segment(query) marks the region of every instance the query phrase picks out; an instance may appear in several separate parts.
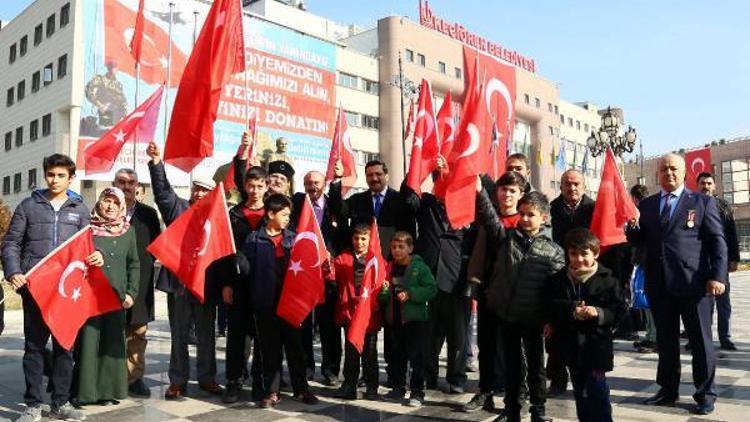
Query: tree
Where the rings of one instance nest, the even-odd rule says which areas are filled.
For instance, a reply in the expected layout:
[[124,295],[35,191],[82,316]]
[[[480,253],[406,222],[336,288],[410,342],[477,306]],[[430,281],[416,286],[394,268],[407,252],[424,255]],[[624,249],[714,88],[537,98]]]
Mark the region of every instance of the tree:
[[8,206],[7,206],[2,198],[0,198],[0,240],[3,239],[7,231],[8,231],[12,215],[12,212]]

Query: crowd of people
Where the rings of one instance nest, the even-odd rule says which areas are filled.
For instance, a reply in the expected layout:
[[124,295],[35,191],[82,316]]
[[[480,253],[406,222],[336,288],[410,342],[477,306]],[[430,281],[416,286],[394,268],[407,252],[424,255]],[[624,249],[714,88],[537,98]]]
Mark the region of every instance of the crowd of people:
[[[332,395],[344,399],[390,400],[414,407],[424,404],[426,390],[440,388],[449,394],[463,394],[467,388],[467,359],[473,352],[469,323],[476,308],[479,382],[475,395],[460,409],[495,411],[495,395],[504,399],[497,421],[520,421],[523,404],[528,401],[532,421],[551,421],[544,404],[548,396],[566,392],[570,380],[580,421],[612,421],[606,372],[613,370],[613,339],[619,326],[634,325],[628,290],[633,265],[643,265],[651,308],[646,314],[647,336],[635,345],[642,351],[658,351],[657,382],[661,388],[646,404],[669,405],[677,401],[680,376],[679,339],[682,320],[693,357],[695,414],[712,413],[716,396],[711,322],[716,297],[721,347],[734,350],[729,324],[728,272],[736,269],[739,251],[730,208],[713,196],[713,175],[701,174],[698,181],[704,193],[685,189],[685,162],[679,155],[667,154],[658,166],[661,191],[649,196],[643,185],[631,189],[641,214],[624,228],[629,242],[604,249],[589,229],[595,203],[587,194],[584,175],[574,169],[562,173],[560,196],[551,201],[532,186],[529,162],[523,154],[512,154],[506,161],[506,173],[494,181],[485,176],[476,178],[476,222],[465,227],[451,227],[441,195],[415,192],[404,184],[398,191],[389,186],[388,165],[381,161],[369,161],[364,168],[368,190],[342,197],[343,166],[337,164],[328,187],[324,175],[314,170],[304,175],[304,192],[291,193],[292,164],[274,160],[265,168],[248,164],[248,156],[236,156],[232,164],[242,200],[228,211],[237,253],[214,262],[206,271],[206,299],[202,304],[172,273],[157,266],[146,248],[161,232],[160,217],[166,227],[218,185],[212,178],[193,178],[189,199],[180,198],[169,183],[157,144],[148,145],[150,181],[157,210],[141,202],[143,190],[133,169],[119,169],[90,212],[80,197],[68,189],[77,169],[72,159],[57,153],[44,159],[46,189],[36,190],[17,207],[1,248],[5,278],[23,298],[25,350],[23,360],[26,409],[18,422],[40,421],[43,377],[48,375],[52,417],[83,421],[85,405],[114,403],[128,396],[148,397],[152,394],[144,380],[148,325],[154,318],[154,288],[166,292],[171,339],[166,400],[187,396],[191,370],[188,345],[195,342],[197,387],[230,403],[238,401],[246,381],[252,386],[252,398],[260,408],[274,407],[282,398],[284,358],[293,399],[309,405],[319,402],[307,383],[316,376]],[[51,353],[46,348],[51,334],[26,286],[25,273],[58,245],[89,224],[98,250],[88,257],[85,264],[102,267],[122,303],[122,310],[91,318],[81,330],[73,351],[64,350],[53,337]],[[300,326],[292,326],[276,314],[303,201],[308,197],[329,253],[324,300]],[[359,303],[369,294],[378,298],[360,351],[343,339]],[[371,291],[362,284],[370,239],[376,234],[388,263],[386,280]],[[225,386],[218,384],[216,356],[217,306],[226,332]],[[438,356],[447,347],[444,383],[439,376]],[[313,352],[315,332],[321,341],[322,360],[316,363]],[[384,386],[380,377],[379,356],[385,360]],[[438,157],[436,174],[446,169],[445,161]]]

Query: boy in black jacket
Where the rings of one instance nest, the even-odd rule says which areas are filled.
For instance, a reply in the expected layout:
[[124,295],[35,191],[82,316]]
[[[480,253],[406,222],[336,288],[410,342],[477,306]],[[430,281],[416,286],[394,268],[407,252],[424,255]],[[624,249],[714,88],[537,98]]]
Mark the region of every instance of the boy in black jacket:
[[569,367],[576,401],[577,416],[580,421],[612,421],[612,412],[605,372],[613,370],[613,335],[616,324],[624,316],[627,309],[618,279],[612,275],[611,271],[597,263],[600,249],[600,242],[587,228],[578,228],[570,230],[565,239],[565,249],[569,264],[550,278],[549,319],[551,323],[545,327],[545,334],[555,333],[560,340],[560,357],[563,363]]

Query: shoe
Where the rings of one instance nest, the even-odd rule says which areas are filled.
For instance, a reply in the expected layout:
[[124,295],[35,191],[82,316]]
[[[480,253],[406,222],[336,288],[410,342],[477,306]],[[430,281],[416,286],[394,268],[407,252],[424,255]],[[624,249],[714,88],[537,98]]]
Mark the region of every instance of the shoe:
[[520,410],[516,412],[510,412],[503,409],[497,417],[493,422],[521,422]]
[[242,388],[241,384],[237,381],[231,381],[227,383],[222,395],[222,403],[236,403],[239,399],[239,395]]
[[151,396],[151,392],[149,388],[145,384],[142,379],[139,378],[128,386],[128,391],[129,395],[136,397],[143,398],[148,398]]
[[532,414],[531,417],[531,422],[551,422],[554,420],[550,417],[548,417],[544,415]]
[[366,400],[376,401],[380,400],[380,394],[379,396],[377,387],[373,387],[375,388],[367,388],[366,392],[364,393],[363,398]]
[[366,386],[366,382],[365,382],[364,378],[359,378],[358,382],[357,383],[357,388],[361,388]]
[[403,400],[406,394],[406,392],[404,388],[395,388],[391,390],[383,397],[387,400],[394,401],[398,401]]
[[424,402],[424,394],[420,392],[412,392],[410,395],[409,399],[406,401],[405,405],[409,407],[417,408],[422,406]]
[[677,399],[677,395],[671,395],[661,390],[653,396],[643,401],[644,405],[659,406],[674,406]]
[[552,398],[557,397],[566,393],[567,389],[567,383],[557,382],[552,382],[548,390],[547,397]]
[[466,366],[466,372],[473,373],[478,372],[478,367],[475,363],[471,362],[473,363],[467,363]]
[[301,402],[308,405],[314,405],[319,403],[319,399],[313,394],[309,391],[308,391],[301,393],[294,396],[294,400]]
[[202,390],[214,395],[222,395],[223,391],[223,388],[218,384],[214,382],[210,382],[212,383],[207,383],[199,384],[199,388]]
[[731,340],[727,339],[720,342],[722,351],[723,350],[730,351],[736,351],[738,350],[736,346]]
[[61,406],[57,407],[53,405],[50,409],[50,418],[60,419],[70,421],[82,421],[86,419],[86,415],[80,410],[75,409],[69,402],[67,402]]
[[42,417],[42,409],[40,405],[27,407],[23,413],[17,418],[15,422],[36,422],[41,421]]
[[688,338],[687,334],[685,330],[683,330],[682,332],[681,330],[679,337],[684,339]]
[[217,333],[217,337],[220,338],[226,337],[226,331],[224,330],[219,330]]
[[254,402],[260,402],[264,397],[264,395],[262,387],[253,387],[251,393],[251,400]]
[[323,378],[322,382],[321,382],[324,386],[331,387],[335,386],[337,383],[337,377],[328,375],[324,375]]
[[465,392],[464,388],[461,386],[454,385],[449,383],[445,391],[446,394],[464,394]]
[[479,392],[479,393],[474,395],[470,401],[462,406],[461,409],[463,412],[470,413],[479,410],[480,408],[485,410],[490,411],[494,410],[494,400],[492,394]]
[[343,384],[336,392],[335,396],[342,399],[349,400],[353,400],[357,399],[357,388],[347,384]]
[[699,403],[694,406],[691,410],[693,414],[700,415],[708,415],[714,412],[715,406],[713,402],[705,402],[703,403]]
[[271,393],[268,395],[259,402],[259,407],[264,408],[272,408],[276,406],[276,405],[280,400],[280,399],[277,393]]
[[307,367],[306,372],[307,381],[312,381],[314,378],[315,371],[314,368],[308,368]]
[[186,395],[186,389],[184,386],[180,386],[175,384],[171,384],[168,388],[165,393],[165,400],[174,400],[182,398]]

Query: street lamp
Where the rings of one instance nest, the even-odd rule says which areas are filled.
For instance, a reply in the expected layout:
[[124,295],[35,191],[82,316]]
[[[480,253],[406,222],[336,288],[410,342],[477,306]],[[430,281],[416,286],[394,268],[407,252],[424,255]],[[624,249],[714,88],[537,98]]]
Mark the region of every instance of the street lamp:
[[609,106],[607,110],[602,116],[602,124],[598,131],[593,129],[591,134],[587,140],[587,144],[591,155],[595,157],[605,152],[607,147],[611,147],[615,155],[620,156],[624,153],[633,151],[637,137],[636,130],[629,125],[627,131],[622,127],[616,114],[612,113],[611,109]]
[[[410,102],[418,95],[419,87],[412,81],[405,77],[403,72],[401,52],[399,50],[398,63],[399,73],[393,76],[391,81],[387,83],[400,89],[401,112],[402,136],[402,152],[404,157],[406,157],[406,150],[405,141],[406,135],[404,111],[404,99],[408,98]],[[406,161],[404,158],[404,173],[406,173]]]

